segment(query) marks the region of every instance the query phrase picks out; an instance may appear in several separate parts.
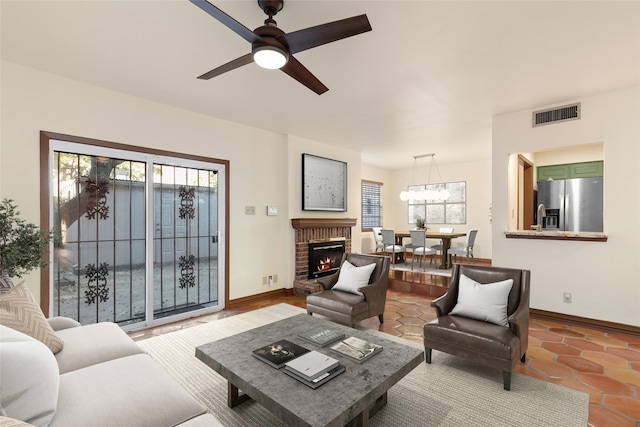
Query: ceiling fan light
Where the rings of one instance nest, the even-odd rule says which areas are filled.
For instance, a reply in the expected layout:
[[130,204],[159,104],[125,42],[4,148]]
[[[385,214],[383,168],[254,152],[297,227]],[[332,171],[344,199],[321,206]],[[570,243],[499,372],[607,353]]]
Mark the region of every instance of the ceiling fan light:
[[288,61],[288,55],[285,51],[273,46],[262,46],[253,49],[253,57],[256,64],[262,68],[271,69],[278,69],[283,67]]

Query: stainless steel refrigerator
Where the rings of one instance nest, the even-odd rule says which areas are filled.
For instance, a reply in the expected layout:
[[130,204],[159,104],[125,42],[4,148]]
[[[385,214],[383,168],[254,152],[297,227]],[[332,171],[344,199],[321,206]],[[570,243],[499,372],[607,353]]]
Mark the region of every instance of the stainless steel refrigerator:
[[560,231],[580,231],[603,232],[603,177],[595,177],[593,178],[577,178],[562,180],[539,181],[537,203],[545,205],[546,216],[542,221],[542,229]]

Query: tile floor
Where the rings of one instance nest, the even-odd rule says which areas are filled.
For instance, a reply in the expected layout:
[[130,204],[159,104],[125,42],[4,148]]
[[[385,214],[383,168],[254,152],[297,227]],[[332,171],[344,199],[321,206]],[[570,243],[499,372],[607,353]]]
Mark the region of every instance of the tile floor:
[[[640,427],[640,338],[628,335],[610,334],[595,330],[531,318],[529,336],[529,346],[526,363],[518,366],[516,372],[585,392],[590,394],[589,427]],[[445,287],[448,279],[436,276],[411,273],[392,273],[384,317],[385,323],[380,325],[376,317],[360,322],[367,327],[417,342],[422,343],[422,326],[436,316],[430,305],[431,300]],[[305,298],[297,296],[284,296],[276,298],[266,298],[249,303],[233,310],[228,310],[156,328],[131,333],[132,338],[138,340],[283,302],[305,308]]]

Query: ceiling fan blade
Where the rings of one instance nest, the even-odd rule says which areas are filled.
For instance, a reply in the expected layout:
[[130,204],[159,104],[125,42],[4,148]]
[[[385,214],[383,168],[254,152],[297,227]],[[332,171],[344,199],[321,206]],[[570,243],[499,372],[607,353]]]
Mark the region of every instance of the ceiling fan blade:
[[253,62],[253,57],[251,53],[249,53],[212,70],[199,76],[198,79],[208,80],[214,77],[235,69]]
[[262,38],[257,35],[252,31],[218,8],[205,0],[189,0],[194,4],[226,26],[252,44],[257,41],[262,41]]
[[288,33],[283,36],[287,42],[289,46],[291,54],[297,53],[318,46],[373,30],[366,15],[361,15],[316,26]]
[[281,68],[281,70],[319,95],[320,95],[329,90],[329,89],[296,59],[290,55],[289,60],[285,66]]

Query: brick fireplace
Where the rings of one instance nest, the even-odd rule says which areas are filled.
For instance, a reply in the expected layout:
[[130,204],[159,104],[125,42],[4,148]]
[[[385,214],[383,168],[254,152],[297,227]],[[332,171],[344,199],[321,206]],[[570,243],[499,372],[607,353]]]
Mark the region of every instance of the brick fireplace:
[[312,241],[316,242],[325,240],[330,241],[337,238],[345,238],[345,252],[351,252],[352,244],[352,227],[356,225],[358,219],[352,218],[292,218],[292,226],[295,230],[295,273],[294,282],[305,281],[309,280],[309,245]]

